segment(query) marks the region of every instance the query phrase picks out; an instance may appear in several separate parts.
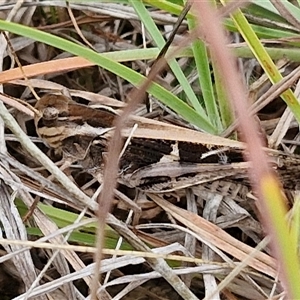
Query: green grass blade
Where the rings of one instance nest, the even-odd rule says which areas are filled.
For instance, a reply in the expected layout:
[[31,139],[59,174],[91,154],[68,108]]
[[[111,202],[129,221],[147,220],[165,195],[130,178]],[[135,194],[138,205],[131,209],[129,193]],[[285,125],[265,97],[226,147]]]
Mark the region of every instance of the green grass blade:
[[275,241],[277,246],[276,249],[282,260],[280,266],[280,271],[283,276],[288,277],[288,283],[289,287],[287,287],[291,294],[293,299],[300,299],[300,269],[298,253],[297,240],[294,234],[291,232],[286,219],[286,215],[287,211],[285,206],[285,202],[279,182],[271,175],[266,175],[261,179],[260,183],[265,201],[270,217],[270,226],[272,226],[272,231],[276,233]]
[[[213,88],[212,77],[210,67],[210,62],[209,57],[206,46],[204,42],[199,40],[195,40],[192,44],[192,48],[193,54],[195,60],[197,71],[199,75],[199,84],[201,88],[202,93],[206,110],[211,123],[218,129],[218,133],[222,131],[222,124],[217,105],[217,102],[215,96],[215,92]],[[189,18],[188,22],[190,31],[195,28],[195,20]]]
[[156,1],[150,0],[143,0],[143,2],[160,9],[163,11],[165,11],[175,15],[179,15],[181,12],[183,8],[183,6],[172,2],[167,0],[160,0]]
[[[287,10],[289,10],[292,15],[297,19],[300,20],[300,11],[299,7],[296,6],[290,2],[286,0],[281,0],[280,2],[285,6]],[[277,10],[269,0],[262,1],[260,0],[254,0],[253,3],[266,9],[267,10],[276,14],[278,14],[278,12]]]
[[[295,38],[300,36],[299,35],[293,32],[288,31],[279,29],[272,28],[268,28],[263,26],[252,24],[254,25],[250,25],[252,29],[259,38],[273,39],[284,38],[284,37],[288,38],[295,37]],[[238,28],[237,28],[235,23],[232,20],[226,19],[223,22],[226,28],[230,31],[235,32],[239,32]]]
[[[284,58],[294,62],[300,62],[300,50],[297,48],[269,48],[265,47],[265,49],[270,57],[274,60],[278,60]],[[244,58],[252,58],[254,57],[253,53],[250,48],[246,47],[239,47],[232,49],[234,54],[239,57]]]
[[220,111],[221,119],[223,126],[223,128],[227,128],[232,124],[234,120],[232,112],[232,110],[229,99],[228,99],[226,91],[225,92],[223,81],[221,76],[219,76],[219,73],[216,67],[214,67],[214,72],[215,86],[218,104],[219,109]]

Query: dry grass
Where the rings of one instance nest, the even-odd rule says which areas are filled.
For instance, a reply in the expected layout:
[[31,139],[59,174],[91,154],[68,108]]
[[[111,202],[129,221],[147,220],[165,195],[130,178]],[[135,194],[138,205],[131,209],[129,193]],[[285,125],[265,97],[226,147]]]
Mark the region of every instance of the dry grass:
[[[122,147],[121,134],[126,120],[130,119],[126,134],[130,135],[131,123],[139,123],[135,136],[152,139],[170,139],[229,147],[242,152],[246,147],[241,142],[203,134],[164,106],[151,99],[152,111],[147,112],[144,93],[153,78],[169,90],[178,88],[178,84],[169,68],[150,71],[151,61],[137,59],[125,62],[128,67],[148,75],[148,80],[138,90],[123,80],[81,58],[70,58],[69,54],[26,38],[10,35],[9,39],[23,67],[23,71],[13,62],[14,57],[9,50],[0,50],[4,71],[0,75],[5,95],[0,96],[9,111],[0,112],[5,124],[1,123],[0,150],[1,201],[0,218],[3,228],[0,243],[4,247],[1,251],[0,293],[6,299],[80,299],[87,299],[91,292],[95,299],[192,299],[285,299],[282,285],[278,278],[277,263],[271,255],[256,206],[256,200],[246,176],[234,181],[231,176],[163,193],[137,191],[124,185],[116,185],[118,157]],[[54,164],[62,158],[46,147],[37,136],[32,119],[33,112],[10,96],[22,100],[31,105],[35,103],[24,73],[30,78],[29,83],[39,95],[67,90],[76,101],[84,104],[95,103],[112,107],[120,113],[112,140],[108,147],[107,166],[105,170],[101,194],[98,182],[77,166],[72,166],[64,173]],[[14,12],[13,20],[74,40],[100,52],[142,48],[144,41],[149,48],[153,43],[143,29],[133,9],[121,5],[99,10],[91,3],[89,10],[81,11],[75,3],[68,8],[50,7],[45,2],[44,6],[30,7],[13,11],[16,6],[9,6],[0,12],[5,18]],[[252,113],[258,113],[256,119],[261,135],[268,136],[271,146],[280,145],[285,150],[294,151],[290,145],[297,144],[297,126],[285,106],[277,97],[279,88],[288,89],[298,78],[296,66],[279,60],[277,67],[292,73],[272,88],[254,60],[240,60],[245,74],[251,77],[247,85],[250,99],[258,99],[251,107]],[[169,14],[163,19],[158,11],[153,10],[152,15],[165,35],[177,19]],[[187,74],[192,74],[190,58],[183,57],[177,61]],[[95,274],[95,269],[100,260],[99,248],[93,246],[98,238],[97,247],[104,248],[101,263],[101,284]],[[185,38],[186,26],[184,22],[174,39],[179,44]],[[41,202],[24,223],[22,218],[37,200]],[[100,227],[107,236],[102,243]],[[193,80],[191,84],[195,90],[200,89]],[[107,228],[104,222],[108,208],[111,212],[106,219]],[[230,136],[231,126],[223,135]],[[162,60],[158,65],[161,69],[165,67]],[[100,200],[99,209],[94,199]],[[9,240],[21,240],[15,243]]]

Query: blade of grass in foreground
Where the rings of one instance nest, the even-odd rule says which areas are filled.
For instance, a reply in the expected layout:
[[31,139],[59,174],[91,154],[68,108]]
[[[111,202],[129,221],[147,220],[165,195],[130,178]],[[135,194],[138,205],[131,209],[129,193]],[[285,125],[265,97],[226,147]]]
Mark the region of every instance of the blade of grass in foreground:
[[273,228],[272,229],[276,234],[275,242],[277,243],[276,251],[281,252],[279,256],[285,258],[281,263],[281,270],[288,278],[287,283],[291,286],[287,288],[294,295],[293,299],[300,299],[300,287],[299,283],[300,273],[300,267],[298,253],[297,237],[293,233],[288,226],[288,223],[286,217],[287,210],[284,204],[286,200],[284,198],[277,179],[271,175],[267,175],[261,178],[260,183],[262,192],[265,199],[265,204],[269,212],[270,222]]

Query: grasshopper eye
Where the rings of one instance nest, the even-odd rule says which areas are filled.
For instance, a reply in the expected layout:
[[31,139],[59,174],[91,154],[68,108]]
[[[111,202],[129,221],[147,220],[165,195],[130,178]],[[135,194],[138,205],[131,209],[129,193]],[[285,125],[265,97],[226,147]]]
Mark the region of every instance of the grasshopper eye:
[[57,119],[59,114],[59,110],[54,107],[48,107],[46,108],[45,108],[43,112],[43,116],[44,120],[49,121],[53,121]]

